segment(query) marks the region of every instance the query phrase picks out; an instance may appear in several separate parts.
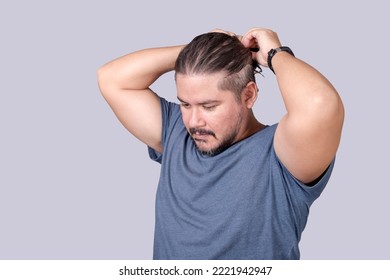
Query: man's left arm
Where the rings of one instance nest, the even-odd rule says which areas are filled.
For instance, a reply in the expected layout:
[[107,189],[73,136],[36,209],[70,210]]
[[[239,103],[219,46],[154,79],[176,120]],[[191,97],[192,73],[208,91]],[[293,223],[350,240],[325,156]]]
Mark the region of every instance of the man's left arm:
[[[280,122],[275,133],[274,143],[275,151],[280,160],[291,173],[295,177],[304,183],[310,183],[320,177],[334,159],[340,140],[344,116],[344,110],[342,102],[336,90],[327,79],[314,68],[285,51],[275,53],[270,62],[275,73],[287,112]],[[259,51],[253,53],[253,57],[260,65],[268,67],[268,55],[270,50],[281,46],[278,36],[274,31],[262,28],[252,28],[242,38],[242,43],[249,48],[259,47]]]
[[336,90],[326,78],[311,66],[287,53],[282,51],[274,55],[271,63],[274,70],[287,112],[278,125],[275,135],[274,143],[275,151],[281,161],[292,174],[296,178],[304,183],[312,182],[320,176],[326,169],[334,158],[339,145],[344,117],[344,110],[342,102]]

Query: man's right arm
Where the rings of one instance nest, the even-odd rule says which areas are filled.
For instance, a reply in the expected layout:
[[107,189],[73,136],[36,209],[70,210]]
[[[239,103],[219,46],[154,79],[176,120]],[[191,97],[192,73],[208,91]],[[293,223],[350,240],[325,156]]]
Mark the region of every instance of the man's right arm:
[[147,49],[128,54],[104,65],[98,71],[98,77],[99,87],[103,96],[110,106],[122,124],[136,137],[147,145],[159,152],[162,153],[162,121],[160,101],[157,95],[149,88],[152,83],[162,75],[167,72],[173,70],[177,57],[183,46]]

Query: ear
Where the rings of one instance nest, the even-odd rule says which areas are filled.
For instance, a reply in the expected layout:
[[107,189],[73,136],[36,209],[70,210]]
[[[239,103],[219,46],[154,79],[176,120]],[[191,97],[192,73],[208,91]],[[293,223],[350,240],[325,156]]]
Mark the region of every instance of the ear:
[[257,100],[258,94],[258,89],[256,83],[252,81],[250,81],[246,86],[243,91],[242,95],[242,101],[248,109],[251,109],[254,105],[255,101]]

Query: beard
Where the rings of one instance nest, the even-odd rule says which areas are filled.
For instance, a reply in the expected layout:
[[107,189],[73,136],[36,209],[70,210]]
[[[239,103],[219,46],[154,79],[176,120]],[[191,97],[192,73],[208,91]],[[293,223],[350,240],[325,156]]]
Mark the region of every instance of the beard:
[[241,114],[238,114],[237,122],[236,123],[231,129],[229,134],[222,138],[220,142],[216,147],[209,149],[204,149],[200,148],[197,142],[200,141],[204,141],[202,140],[196,139],[196,135],[209,135],[213,137],[217,140],[218,140],[215,133],[214,132],[210,130],[191,128],[189,130],[190,135],[193,139],[195,143],[195,145],[199,153],[202,155],[211,157],[217,155],[221,153],[227,149],[233,144],[234,144],[240,129],[242,118]]
[[211,149],[205,150],[202,149],[198,147],[198,146],[195,141],[197,151],[198,149],[199,153],[205,156],[209,156],[209,157],[217,155],[221,153],[230,147],[234,142],[234,141],[236,138],[237,133],[232,133],[232,134],[224,138],[220,144],[216,147]]

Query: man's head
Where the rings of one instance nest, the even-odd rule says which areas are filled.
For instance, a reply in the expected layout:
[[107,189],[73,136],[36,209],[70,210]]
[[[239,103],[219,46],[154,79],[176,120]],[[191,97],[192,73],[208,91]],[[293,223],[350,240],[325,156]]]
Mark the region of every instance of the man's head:
[[216,32],[212,32],[197,36],[182,50],[177,59],[175,67],[176,78],[178,74],[187,75],[206,75],[210,74],[223,73],[224,77],[219,82],[218,87],[222,90],[229,90],[236,94],[237,100],[239,100],[242,91],[250,81],[255,81],[253,61],[251,51],[245,47],[236,36],[231,36],[224,33]]
[[257,97],[257,87],[255,82],[252,55],[249,49],[245,48],[237,37],[221,33],[208,33],[198,36],[183,49],[179,55],[175,65],[177,92],[181,105],[183,121],[188,131],[194,140],[199,151],[208,155],[218,154],[234,143],[244,138],[248,132],[249,127],[254,118],[251,109]]

